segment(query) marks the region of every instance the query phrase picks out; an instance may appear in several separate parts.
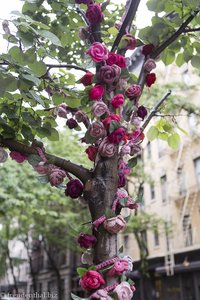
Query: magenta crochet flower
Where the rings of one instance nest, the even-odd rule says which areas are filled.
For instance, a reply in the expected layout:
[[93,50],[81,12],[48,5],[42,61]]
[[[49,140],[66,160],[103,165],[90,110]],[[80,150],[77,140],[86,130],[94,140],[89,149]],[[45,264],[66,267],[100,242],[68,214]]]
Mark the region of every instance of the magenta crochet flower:
[[108,56],[108,50],[102,43],[96,42],[94,43],[93,43],[87,51],[86,53],[91,56],[92,60],[96,62],[100,62],[104,60],[107,60]]
[[99,4],[95,4],[93,3],[88,5],[88,8],[86,12],[86,16],[90,24],[93,25],[99,24],[103,19],[104,16],[101,10],[101,6]]
[[78,242],[80,246],[80,247],[85,248],[87,249],[92,247],[96,244],[97,240],[95,236],[82,233],[81,232],[78,238]]
[[83,289],[87,291],[94,290],[98,289],[100,286],[105,284],[105,281],[101,275],[97,271],[91,270],[87,272],[86,272],[84,276],[80,279],[80,284]]
[[117,149],[116,148],[115,144],[109,142],[107,137],[106,136],[100,144],[99,147],[99,154],[104,157],[113,157],[116,152]]
[[59,168],[56,168],[52,169],[52,170],[49,176],[49,180],[51,185],[53,186],[57,186],[61,184],[66,176],[66,172],[62,170]]
[[107,112],[108,112],[108,108],[106,104],[102,101],[97,101],[99,102],[95,102],[92,107],[92,113],[95,115],[93,116],[100,117]]
[[102,66],[99,73],[99,77],[101,81],[107,84],[111,84],[119,79],[119,78],[121,71],[119,67],[115,65],[111,66],[107,65],[106,66]]
[[89,96],[90,100],[92,100],[97,101],[101,99],[104,93],[104,87],[101,85],[97,85],[93,87],[92,87],[89,92]]
[[71,179],[67,184],[66,186],[65,193],[66,196],[69,196],[74,199],[75,198],[76,198],[80,197],[83,192],[84,187],[82,183],[77,179]]
[[11,151],[10,153],[10,157],[18,163],[23,163],[26,159],[27,161],[27,155],[21,153],[16,151]]
[[106,231],[107,231],[112,234],[116,234],[121,231],[125,230],[126,226],[126,222],[122,216],[120,215],[118,215],[118,216],[107,219],[104,221],[103,225]]
[[118,300],[131,300],[133,296],[133,292],[129,283],[127,282],[123,282],[119,284],[114,290],[114,293],[115,291],[118,297]]
[[124,98],[123,94],[118,94],[112,98],[111,103],[113,107],[117,109],[117,108],[121,107],[124,103]]
[[106,136],[107,134],[106,130],[102,122],[101,121],[97,121],[93,123],[89,126],[88,131],[91,136],[95,138],[102,138]]
[[121,127],[119,128],[118,128],[115,130],[108,136],[108,140],[110,143],[119,144],[124,140],[126,133],[125,129]]
[[139,97],[141,94],[141,86],[139,85],[133,85],[129,87],[128,87],[126,91],[125,90],[125,95],[131,100],[136,97]]

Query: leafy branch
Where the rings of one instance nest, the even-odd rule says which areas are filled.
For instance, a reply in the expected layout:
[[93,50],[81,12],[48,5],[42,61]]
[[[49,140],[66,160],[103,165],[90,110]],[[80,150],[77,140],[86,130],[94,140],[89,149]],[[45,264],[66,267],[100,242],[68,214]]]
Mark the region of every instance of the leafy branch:
[[[75,164],[68,160],[46,153],[45,152],[45,156],[49,162],[53,164],[72,174],[78,178],[84,183],[90,178],[91,178],[91,174],[90,171],[82,166]],[[8,139],[4,139],[0,136],[0,143],[9,148],[10,150],[15,151],[26,154],[34,154],[38,155],[37,150],[30,146],[25,145],[17,141],[12,140]]]

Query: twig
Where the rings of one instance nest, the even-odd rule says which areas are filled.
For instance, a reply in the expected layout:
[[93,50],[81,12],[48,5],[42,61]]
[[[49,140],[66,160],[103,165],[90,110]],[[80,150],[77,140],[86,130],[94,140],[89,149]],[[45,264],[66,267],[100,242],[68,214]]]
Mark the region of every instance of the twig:
[[158,111],[158,110],[163,103],[171,94],[171,90],[169,90],[161,99],[153,108],[150,113],[148,117],[144,123],[141,128],[141,132],[143,132],[151,120],[155,115]]
[[[68,160],[46,153],[45,152],[45,156],[49,162],[55,165],[72,174],[78,178],[85,184],[87,180],[91,178],[91,174],[90,171],[82,166],[75,164]],[[26,154],[34,154],[38,155],[37,150],[32,147],[23,144],[17,141],[8,139],[4,139],[0,136],[0,143],[12,150]]]
[[193,32],[200,31],[200,27],[196,27],[198,28],[186,28],[184,31],[184,33]]
[[[84,68],[76,65],[70,64],[46,64],[47,68],[48,66],[48,70],[49,70],[53,68],[68,68],[80,70],[84,72],[87,72],[87,69]],[[4,61],[6,62],[0,62],[0,65],[5,66],[13,65],[11,63]]]
[[112,47],[111,52],[115,51],[119,44],[123,35],[125,34],[126,28],[132,21],[134,18],[137,11],[137,9],[141,0],[132,0],[130,5],[126,16],[123,22],[118,34],[117,35]]

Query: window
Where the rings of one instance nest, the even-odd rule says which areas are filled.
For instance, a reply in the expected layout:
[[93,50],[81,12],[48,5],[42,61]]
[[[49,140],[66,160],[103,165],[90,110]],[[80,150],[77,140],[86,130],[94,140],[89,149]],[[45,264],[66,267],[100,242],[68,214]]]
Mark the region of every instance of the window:
[[155,228],[154,231],[154,246],[159,246],[159,235],[158,228]]
[[183,219],[183,225],[182,223],[184,236],[185,246],[191,246],[193,244],[193,240],[192,229],[190,215],[185,215]]
[[150,142],[148,142],[147,147],[147,158],[150,159],[151,157],[151,146]]
[[151,184],[150,186],[151,200],[154,200],[155,198],[155,188],[154,184]]
[[199,157],[195,159],[194,160],[194,164],[197,180],[197,182],[200,183],[200,157]]
[[162,201],[164,204],[167,200],[167,177],[168,176],[164,175],[160,178],[161,185],[161,189]]
[[190,133],[192,133],[196,132],[197,128],[197,118],[195,114],[193,113],[191,113],[188,117],[188,118]]

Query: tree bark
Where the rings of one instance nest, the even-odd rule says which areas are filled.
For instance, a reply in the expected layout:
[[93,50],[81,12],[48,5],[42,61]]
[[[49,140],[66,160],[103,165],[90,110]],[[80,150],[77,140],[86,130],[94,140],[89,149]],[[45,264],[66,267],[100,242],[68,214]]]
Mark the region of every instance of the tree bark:
[[[113,158],[105,158],[100,160],[97,165],[93,174],[93,178],[86,183],[84,196],[88,203],[93,222],[102,216],[106,214],[106,209],[111,209],[114,198],[117,191],[118,181],[117,171],[118,165],[118,156]],[[97,243],[94,249],[94,264],[98,264],[108,259],[116,256],[118,251],[117,242],[117,235],[108,233],[101,224],[97,231],[94,228],[93,233],[97,239]],[[107,278],[107,284],[113,284],[113,278]]]

